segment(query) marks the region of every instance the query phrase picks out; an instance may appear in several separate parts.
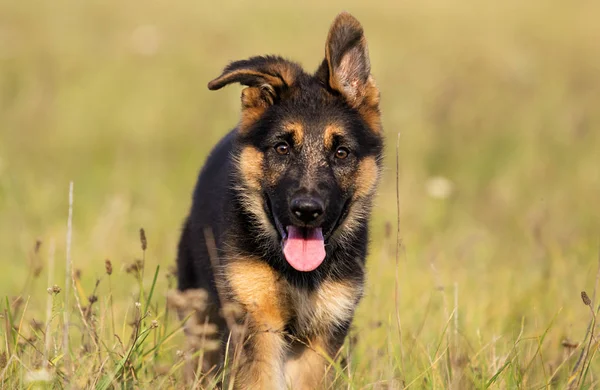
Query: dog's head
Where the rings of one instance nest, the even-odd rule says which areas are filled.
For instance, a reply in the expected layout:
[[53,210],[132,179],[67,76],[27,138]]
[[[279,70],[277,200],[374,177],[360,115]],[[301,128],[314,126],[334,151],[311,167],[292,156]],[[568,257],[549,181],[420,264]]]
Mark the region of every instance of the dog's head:
[[382,135],[379,106],[379,92],[370,73],[367,44],[360,23],[348,13],[341,13],[333,22],[326,41],[325,58],[315,74],[309,75],[297,64],[274,56],[256,57],[231,63],[220,76],[208,84],[211,91],[235,82],[248,86],[242,92],[242,112],[234,155],[240,185],[238,189],[245,209],[272,245],[280,245],[287,262],[296,270],[308,272],[317,268],[326,257],[326,243],[348,242],[359,227],[366,223],[381,167]]

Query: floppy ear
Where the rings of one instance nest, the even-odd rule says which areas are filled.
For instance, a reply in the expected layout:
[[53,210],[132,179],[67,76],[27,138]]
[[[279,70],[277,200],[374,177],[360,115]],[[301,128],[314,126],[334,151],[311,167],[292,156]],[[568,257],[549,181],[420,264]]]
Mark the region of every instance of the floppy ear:
[[342,12],[335,19],[330,28],[325,47],[325,58],[315,75],[320,79],[331,89],[341,94],[350,106],[359,110],[363,117],[374,130],[379,131],[380,124],[379,111],[379,92],[371,75],[370,63],[367,44],[362,27],[358,20],[346,12]]
[[242,91],[242,116],[239,128],[242,131],[246,129],[260,117],[268,107],[274,104],[287,94],[294,84],[297,77],[301,72],[300,66],[277,56],[259,56],[244,60],[237,61],[228,65],[220,76],[208,83],[208,89],[217,90],[231,83],[239,83],[248,87]]

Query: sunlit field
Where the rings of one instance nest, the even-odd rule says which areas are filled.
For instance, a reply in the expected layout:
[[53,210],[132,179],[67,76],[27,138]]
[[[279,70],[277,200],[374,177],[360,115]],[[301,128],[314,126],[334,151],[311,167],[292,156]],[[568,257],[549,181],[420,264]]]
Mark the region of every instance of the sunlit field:
[[[185,380],[186,355],[181,321],[166,303],[168,291],[176,287],[173,275],[179,230],[188,211],[198,171],[213,144],[238,122],[240,86],[210,92],[205,85],[230,61],[260,54],[283,54],[313,71],[323,58],[325,38],[331,21],[341,10],[349,11],[363,23],[369,44],[373,74],[380,88],[386,144],[386,169],[374,212],[366,294],[360,305],[351,334],[341,353],[345,363],[335,363],[336,388],[374,389],[600,388],[596,316],[600,231],[600,3],[592,1],[562,2],[509,0],[502,2],[439,1],[327,2],[245,2],[151,1],[0,0],[0,388],[190,388],[195,384]],[[72,227],[69,231],[69,183],[73,182]],[[139,228],[144,228],[148,247],[143,251]]]

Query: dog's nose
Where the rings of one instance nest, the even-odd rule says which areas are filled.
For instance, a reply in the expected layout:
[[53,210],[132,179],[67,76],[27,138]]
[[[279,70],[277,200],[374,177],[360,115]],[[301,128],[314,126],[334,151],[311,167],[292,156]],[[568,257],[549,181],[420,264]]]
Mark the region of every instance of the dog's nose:
[[291,202],[291,210],[294,216],[304,223],[310,223],[315,221],[323,214],[324,210],[324,206],[322,201],[318,198],[305,196],[295,197]]

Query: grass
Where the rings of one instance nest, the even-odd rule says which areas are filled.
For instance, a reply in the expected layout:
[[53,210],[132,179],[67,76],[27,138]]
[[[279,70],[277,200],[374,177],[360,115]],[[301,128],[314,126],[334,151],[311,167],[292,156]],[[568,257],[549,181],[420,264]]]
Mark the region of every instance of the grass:
[[[265,53],[279,53],[298,60],[311,70],[320,62],[328,25],[342,8],[354,13],[364,25],[369,42],[373,72],[381,89],[387,145],[386,170],[374,214],[367,294],[359,307],[352,334],[342,353],[349,358],[351,370],[339,375],[341,383],[352,388],[526,388],[585,388],[598,387],[600,366],[594,357],[598,347],[595,315],[598,305],[595,286],[600,238],[600,109],[600,29],[596,26],[600,5],[590,0],[567,4],[546,1],[481,3],[462,1],[307,2],[301,3],[233,2],[219,5],[196,2],[57,0],[52,2],[0,1],[0,327],[0,388],[62,387],[184,387],[185,361],[181,322],[166,304],[179,229],[188,209],[196,174],[211,146],[237,122],[240,88],[209,92],[205,85],[228,61]],[[66,270],[70,181],[74,183],[70,256],[74,278]],[[396,193],[395,145],[399,131],[398,197]],[[146,229],[147,249],[141,250],[139,227]],[[69,322],[69,344],[65,351],[63,326]],[[589,307],[581,303],[580,291],[589,292]],[[396,227],[402,244],[396,248]],[[401,209],[397,226],[396,201]]]

